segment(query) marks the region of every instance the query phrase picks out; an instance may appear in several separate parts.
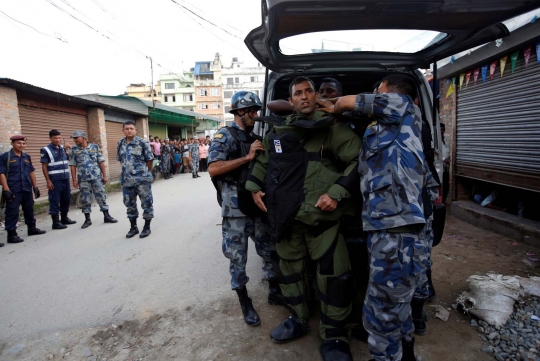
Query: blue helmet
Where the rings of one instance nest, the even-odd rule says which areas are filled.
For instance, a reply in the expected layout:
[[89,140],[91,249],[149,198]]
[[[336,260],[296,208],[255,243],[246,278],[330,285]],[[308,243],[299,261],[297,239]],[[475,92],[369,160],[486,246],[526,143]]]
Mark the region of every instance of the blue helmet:
[[259,98],[255,93],[248,91],[237,91],[233,96],[231,100],[231,104],[229,112],[233,114],[239,109],[249,108],[253,107],[262,108],[262,104]]

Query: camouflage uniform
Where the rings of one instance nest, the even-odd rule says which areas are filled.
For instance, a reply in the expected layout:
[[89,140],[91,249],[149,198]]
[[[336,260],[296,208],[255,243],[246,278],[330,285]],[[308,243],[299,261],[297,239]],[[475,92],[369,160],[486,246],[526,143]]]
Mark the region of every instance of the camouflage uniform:
[[172,146],[169,144],[164,144],[161,149],[162,159],[162,161],[161,168],[164,174],[166,174],[170,173],[171,164],[171,160]]
[[[372,95],[360,94],[356,98],[355,110],[368,114],[373,114],[376,120],[366,130],[362,149],[360,153],[359,169],[363,199],[362,217],[364,230],[368,232],[368,249],[370,256],[370,276],[363,317],[364,325],[369,334],[368,342],[370,351],[375,360],[402,360],[402,336],[409,340],[414,330],[410,306],[419,276],[425,270],[428,239],[423,226],[426,222],[423,211],[422,192],[427,180],[431,176],[425,162],[421,140],[421,112],[408,97],[393,93]],[[401,120],[402,125],[385,125],[384,122]]]
[[194,174],[198,173],[199,169],[199,144],[195,143],[194,143],[190,145],[190,150],[192,158],[192,173]]
[[[233,290],[239,289],[247,283],[249,279],[246,274],[246,267],[248,248],[248,237],[254,241],[257,254],[262,257],[263,261],[262,267],[264,278],[268,280],[273,280],[277,277],[272,266],[271,254],[275,249],[275,243],[270,240],[266,231],[267,226],[260,217],[252,218],[248,217],[241,212],[238,205],[237,186],[224,181],[221,194],[222,200],[221,214],[223,218],[222,227],[222,233],[223,237],[222,248],[223,253],[230,261],[231,286]],[[216,133],[209,149],[208,164],[217,161],[224,161],[229,160],[229,154],[235,151],[238,145],[225,126]],[[197,169],[195,165],[195,155],[193,155],[193,169]],[[237,124],[233,123],[233,127],[239,128]]]
[[136,201],[138,195],[141,200],[141,207],[144,211],[143,215],[143,219],[151,219],[154,217],[153,206],[153,200],[151,188],[152,175],[147,166],[147,162],[153,160],[154,158],[150,145],[147,141],[142,138],[135,136],[131,142],[127,143],[126,138],[122,138],[118,142],[117,160],[121,162],[122,166],[120,181],[122,187],[124,204],[127,208],[127,213],[128,219],[137,219],[139,214]]
[[71,149],[69,165],[77,168],[77,176],[81,195],[82,213],[91,213],[92,196],[99,205],[102,212],[110,209],[106,203],[106,192],[103,183],[101,170],[98,163],[106,162],[97,144],[90,143],[89,142],[86,148],[76,145]]

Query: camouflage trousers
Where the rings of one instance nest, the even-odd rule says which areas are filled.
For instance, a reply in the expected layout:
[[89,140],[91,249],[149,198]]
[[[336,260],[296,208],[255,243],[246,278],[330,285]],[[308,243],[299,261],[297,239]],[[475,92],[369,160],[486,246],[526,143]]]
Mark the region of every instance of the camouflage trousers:
[[354,295],[354,280],[350,267],[347,247],[343,237],[339,232],[339,221],[322,222],[316,227],[297,222],[293,223],[287,235],[275,246],[280,259],[279,264],[281,273],[279,278],[280,288],[289,308],[295,316],[303,322],[308,322],[310,317],[310,302],[312,298],[310,286],[310,276],[308,270],[308,259],[315,261],[316,265],[316,276],[321,304],[319,335],[323,340],[338,339],[349,342],[350,331],[348,326],[352,307],[352,299]]
[[135,186],[131,187],[122,187],[123,197],[123,202],[127,209],[127,215],[128,219],[137,219],[139,215],[137,204],[137,195],[141,201],[141,207],[143,210],[143,219],[151,219],[154,217],[153,202],[153,198],[151,188],[151,183],[140,183]]
[[167,155],[162,157],[162,161],[161,166],[162,173],[166,174],[170,172],[171,161],[169,152]]
[[192,173],[198,173],[199,169],[199,158],[197,157],[193,157],[192,160],[192,169],[191,167]]
[[79,181],[79,188],[81,195],[82,213],[91,213],[91,208],[93,197],[100,207],[101,212],[110,209],[106,203],[106,199],[107,195],[102,181],[101,179],[94,179],[92,180]]
[[414,330],[412,320],[410,303],[413,297],[419,275],[424,271],[424,259],[427,246],[426,234],[422,231],[405,233],[394,233],[383,230],[381,231],[368,232],[368,249],[370,256],[370,275],[367,293],[364,303],[363,322],[365,328],[369,334],[368,345],[372,357],[377,361],[399,361],[402,357],[401,337],[411,337]]
[[271,281],[277,277],[272,265],[271,255],[275,250],[275,243],[271,241],[267,234],[267,225],[263,222],[261,218],[237,217],[223,217],[222,226],[222,233],[223,237],[222,248],[223,254],[230,260],[231,288],[234,290],[243,286],[250,280],[246,273],[246,266],[248,251],[248,237],[254,241],[257,254],[262,257],[263,264],[262,268],[264,278]]
[[422,271],[418,277],[417,283],[414,295],[414,299],[426,299],[429,295],[430,291],[430,287],[427,276],[426,271],[430,269],[432,264],[431,253],[433,242],[433,228],[432,230],[433,215],[427,219],[424,229],[424,232],[427,239],[427,242],[424,255],[420,257],[420,261],[422,262],[423,266]]

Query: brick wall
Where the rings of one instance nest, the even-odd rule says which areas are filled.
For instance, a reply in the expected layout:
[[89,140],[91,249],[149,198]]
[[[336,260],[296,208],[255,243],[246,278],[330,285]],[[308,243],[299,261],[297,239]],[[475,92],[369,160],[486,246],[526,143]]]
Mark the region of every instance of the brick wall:
[[450,167],[449,198],[447,202],[451,200],[457,200],[456,196],[457,188],[455,175],[454,173],[455,169],[453,160],[455,159],[456,141],[456,110],[456,92],[457,90],[447,97],[446,96],[451,83],[444,79],[440,80],[439,116],[440,122],[445,124],[446,131],[451,149],[450,150],[451,158],[452,162]]
[[135,120],[137,131],[137,136],[148,140],[149,134],[148,120],[147,117],[137,117]]
[[88,138],[89,142],[97,144],[100,148],[105,159],[106,176],[109,178],[110,174],[109,166],[106,128],[104,110],[101,108],[89,107],[87,111],[88,127],[89,131]]
[[9,138],[14,135],[21,133],[21,127],[19,115],[17,96],[16,90],[8,87],[0,86],[0,153],[7,151],[11,148],[11,142]]

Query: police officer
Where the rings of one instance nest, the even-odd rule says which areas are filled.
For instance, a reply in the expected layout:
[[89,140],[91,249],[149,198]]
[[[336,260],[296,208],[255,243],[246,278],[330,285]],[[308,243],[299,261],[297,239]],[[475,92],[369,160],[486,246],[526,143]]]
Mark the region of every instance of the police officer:
[[354,283],[345,242],[339,230],[341,217],[345,214],[354,214],[354,206],[349,200],[354,187],[358,184],[357,166],[361,141],[344,122],[335,122],[334,117],[316,110],[316,91],[311,79],[297,76],[289,86],[290,95],[289,102],[293,105],[294,113],[281,122],[275,117],[261,118],[266,121],[274,123],[274,130],[268,134],[263,143],[265,152],[258,156],[245,187],[252,192],[256,204],[266,212],[272,234],[278,242],[276,246],[281,273],[280,286],[288,306],[292,311],[292,315],[273,330],[270,336],[273,341],[279,343],[289,342],[304,336],[309,330],[309,291],[306,265],[308,257],[317,263],[317,281],[321,297],[321,320],[319,333],[323,341],[320,347],[320,353],[324,360],[347,361],[352,360],[349,344],[348,318],[351,312]]
[[222,246],[223,253],[230,261],[231,287],[238,295],[245,322],[251,326],[257,326],[261,322],[248,294],[246,286],[249,279],[246,274],[246,267],[248,248],[248,238],[254,240],[257,253],[263,258],[263,274],[269,283],[269,290],[268,303],[273,305],[278,304],[284,304],[272,264],[271,254],[275,249],[275,244],[270,240],[266,231],[267,227],[260,217],[261,213],[253,202],[250,192],[244,189],[250,163],[254,160],[257,151],[263,151],[262,143],[252,132],[254,125],[254,119],[262,105],[258,97],[253,92],[239,91],[232,97],[230,111],[234,116],[234,123],[229,127],[223,127],[215,134],[209,150],[208,163],[208,171],[217,190],[217,195],[223,219],[222,226],[223,241]]
[[418,283],[418,278],[427,264],[428,238],[424,229],[426,221],[423,198],[424,187],[436,187],[425,161],[421,139],[422,120],[420,110],[413,102],[416,93],[414,83],[404,75],[393,75],[383,79],[378,89],[378,94],[363,94],[341,97],[334,106],[327,106],[326,110],[338,114],[351,110],[359,111],[374,117],[374,121],[365,132],[363,146],[360,155],[359,169],[363,199],[363,229],[368,232],[368,247],[370,258],[370,276],[367,294],[364,305],[364,325],[369,334],[368,345],[374,360],[405,361],[416,360],[414,353],[414,328],[411,315],[411,301]]
[[74,224],[77,222],[72,220],[68,217],[69,206],[71,199],[71,194],[70,190],[68,156],[64,147],[60,144],[62,140],[61,134],[57,129],[53,129],[49,132],[50,144],[41,149],[40,154],[43,173],[47,183],[49,202],[49,213],[52,218],[52,229],[65,229],[70,224]]
[[107,182],[105,164],[105,160],[97,144],[88,143],[86,132],[79,130],[73,133],[72,137],[76,145],[72,148],[69,165],[70,165],[74,188],[80,188],[81,195],[82,211],[85,216],[85,221],[81,227],[86,228],[92,224],[90,215],[91,211],[92,198],[95,198],[100,207],[101,212],[104,214],[104,223],[117,223],[117,220],[110,216],[109,212],[109,208],[106,202],[106,192],[104,186]]
[[169,138],[166,138],[164,143],[161,147],[162,165],[162,172],[163,170],[164,179],[168,179],[171,178],[170,172],[172,156],[172,148],[170,144]]
[[6,204],[5,228],[8,234],[7,239],[7,243],[19,243],[24,241],[18,235],[16,229],[19,216],[19,206],[22,206],[25,222],[28,228],[28,236],[43,234],[47,232],[36,228],[36,221],[34,217],[33,204],[34,204],[33,197],[40,198],[40,192],[38,188],[35,174],[35,170],[32,164],[30,156],[24,152],[26,145],[26,137],[22,135],[15,135],[10,138],[12,146],[11,150],[0,155],[0,183],[3,189],[2,197]]
[[137,195],[141,200],[141,207],[143,210],[143,217],[145,224],[139,238],[147,237],[151,232],[150,225],[151,221],[154,216],[153,205],[153,200],[151,187],[152,177],[151,171],[154,157],[149,143],[145,140],[137,136],[137,129],[133,121],[126,121],[123,125],[123,130],[125,137],[119,140],[117,144],[117,160],[121,162],[122,168],[120,179],[122,187],[124,205],[127,207],[127,215],[131,225],[129,232],[126,234],[126,238],[131,238],[139,233],[137,225],[137,220],[139,213],[137,207]]
[[199,140],[197,137],[193,137],[193,142],[190,146],[190,151],[192,162],[192,177],[194,178],[201,177],[198,175],[199,167]]

